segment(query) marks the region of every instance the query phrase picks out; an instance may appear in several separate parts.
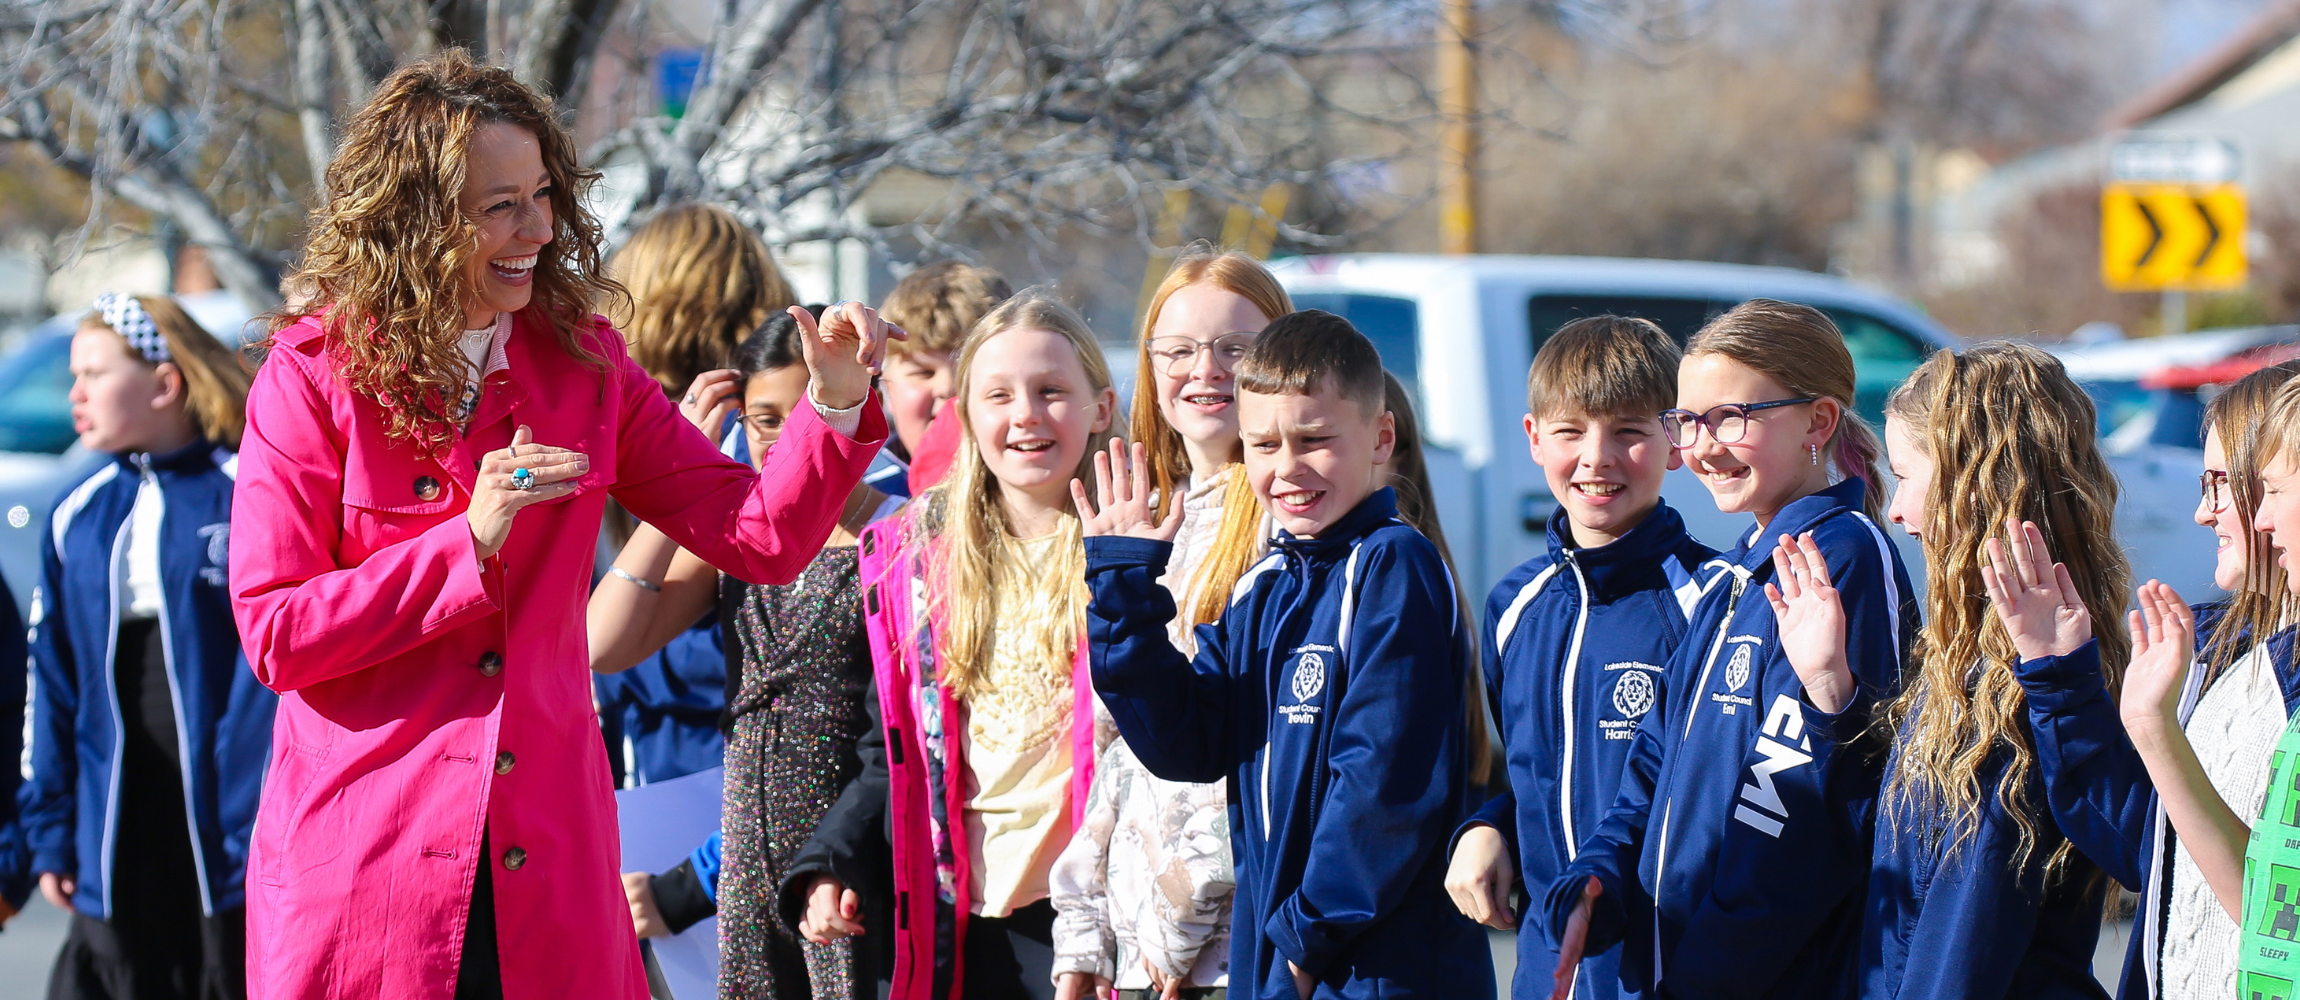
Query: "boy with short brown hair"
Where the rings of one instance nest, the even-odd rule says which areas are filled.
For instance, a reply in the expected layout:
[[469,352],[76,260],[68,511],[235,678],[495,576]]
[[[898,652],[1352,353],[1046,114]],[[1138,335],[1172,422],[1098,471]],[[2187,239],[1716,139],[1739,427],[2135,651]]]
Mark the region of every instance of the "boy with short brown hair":
[[1185,658],[1166,637],[1174,599],[1159,583],[1180,515],[1156,521],[1141,446],[1098,459],[1101,512],[1076,490],[1087,539],[1088,627],[1094,685],[1135,754],[1152,773],[1179,782],[1231,779],[1235,884],[1229,991],[1259,1000],[1392,996],[1490,998],[1494,984],[1485,936],[1443,896],[1444,841],[1467,813],[1466,642],[1448,571],[1432,542],[1397,518],[1394,493],[1378,483],[1397,439],[1379,356],[1369,341],[1339,316],[1308,310],[1280,318],[1263,331],[1236,371],[1246,479],[1279,528],[1269,555],[1245,574],[1220,621],[1198,627],[1196,659]]
[[[1660,412],[1675,404],[1679,348],[1661,329],[1646,320],[1606,315],[1574,320],[1549,337],[1530,366],[1524,432],[1558,505],[1547,523],[1548,550],[1508,573],[1490,595],[1480,649],[1512,787],[1527,794],[1496,796],[1457,834],[1446,885],[1462,913],[1496,928],[1516,928],[1519,916],[1507,904],[1514,884],[1546,887],[1612,806],[1640,723],[1659,716],[1666,694],[1662,666],[1685,634],[1690,606],[1722,567],[1659,496],[1665,475],[1681,463],[1660,426]],[[1579,970],[1556,970],[1558,958],[1541,927],[1520,931],[1512,997],[1551,997],[1554,982],[1571,981],[1574,998],[1607,1000],[1619,996],[1619,947],[1586,958]]]

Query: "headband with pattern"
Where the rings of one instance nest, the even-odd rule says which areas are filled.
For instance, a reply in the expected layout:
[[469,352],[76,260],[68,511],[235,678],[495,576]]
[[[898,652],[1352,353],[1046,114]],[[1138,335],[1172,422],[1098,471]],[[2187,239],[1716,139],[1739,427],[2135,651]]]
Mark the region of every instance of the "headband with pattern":
[[150,316],[134,296],[106,291],[95,299],[94,308],[102,317],[105,323],[127,340],[127,344],[154,365],[171,361],[172,357],[165,340]]

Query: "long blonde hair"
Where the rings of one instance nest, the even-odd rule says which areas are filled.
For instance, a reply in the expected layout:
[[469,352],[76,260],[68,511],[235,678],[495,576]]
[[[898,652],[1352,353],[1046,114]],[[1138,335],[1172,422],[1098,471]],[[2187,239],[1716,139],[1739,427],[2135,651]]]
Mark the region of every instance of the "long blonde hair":
[[[203,439],[237,450],[241,441],[245,419],[245,405],[251,381],[250,373],[237,354],[217,340],[170,297],[134,295],[164,340],[174,366],[184,378],[187,416]],[[100,329],[118,333],[104,321],[101,312],[91,312],[81,320],[81,330]],[[157,368],[122,338],[121,347],[132,360]]]
[[[1903,691],[1878,718],[1883,734],[1899,733],[1900,765],[1885,789],[1885,809],[1909,818],[1940,817],[1943,851],[1953,852],[1974,836],[1991,793],[2019,828],[2018,866],[2026,866],[2039,841],[2038,803],[2029,800],[2029,784],[2037,762],[2028,732],[2026,698],[2013,670],[2019,656],[2006,629],[1990,608],[1981,574],[1986,542],[2014,518],[2038,523],[2055,558],[2065,564],[2094,623],[2103,674],[2112,693],[2118,690],[2131,645],[2120,620],[2132,574],[2113,528],[2118,482],[2097,446],[2094,405],[2053,357],[2033,347],[2000,342],[1977,346],[1961,354],[1940,350],[1890,396],[1886,412],[1908,424],[1933,466],[1922,541],[1928,567],[1925,620]],[[2048,882],[2065,873],[2073,848],[2063,840],[2046,863]],[[1993,792],[1981,786],[1981,773],[2001,756],[2005,768]]]
[[2228,463],[2229,502],[2238,515],[2242,530],[2240,538],[2248,557],[2244,582],[2229,598],[2226,612],[2210,632],[2201,659],[2204,670],[2203,687],[2208,689],[2251,645],[2258,643],[2300,618],[2300,602],[2289,592],[2284,571],[2269,540],[2251,527],[2261,499],[2259,471],[2265,457],[2260,446],[2278,392],[2300,374],[2300,359],[2257,370],[2230,385],[2207,405],[2205,426],[2220,433]]
[[[1031,604],[1051,609],[1054,626],[1035,643],[1046,662],[1070,663],[1075,656],[1087,599],[1081,525],[1074,511],[1065,511],[1056,530],[1063,536],[1057,561],[1043,573],[1019,582],[1008,577],[1012,547],[1017,541],[999,498],[1000,486],[980,452],[968,414],[975,359],[985,342],[1017,328],[1046,330],[1062,336],[1075,350],[1093,395],[1111,387],[1109,369],[1098,344],[1080,314],[1042,290],[1027,289],[983,317],[968,336],[958,358],[955,417],[961,422],[960,448],[944,481],[921,496],[921,515],[914,523],[920,546],[929,553],[930,607],[935,617],[940,681],[957,699],[971,698],[989,664],[999,623],[1018,620],[1010,608],[1002,620],[999,595],[1006,590],[1027,590]],[[1111,435],[1104,430],[1091,435],[1075,474],[1086,482],[1094,479],[1093,456],[1106,448]]]
[[563,352],[604,373],[603,360],[585,345],[594,304],[624,294],[600,267],[600,224],[583,206],[583,192],[600,175],[583,167],[573,137],[550,99],[517,81],[507,69],[481,65],[463,49],[451,48],[403,65],[378,85],[369,100],[343,127],[341,151],[325,172],[326,199],[310,213],[303,263],[285,282],[291,301],[272,317],[274,333],[308,315],[326,313],[329,354],[346,385],[384,407],[386,439],[442,453],[456,437],[451,412],[470,364],[455,342],[471,302],[465,268],[476,249],[476,227],[460,208],[470,136],[489,123],[513,124],[536,137],[550,182],[554,237],[539,249],[528,312],[548,324]]
[[1768,377],[1795,396],[1832,399],[1840,405],[1841,417],[1824,452],[1840,476],[1864,478],[1863,510],[1872,520],[1881,519],[1885,496],[1883,477],[1877,464],[1883,448],[1875,433],[1854,410],[1856,385],[1855,365],[1839,328],[1820,310],[1804,305],[1763,298],[1750,299],[1718,316],[1690,339],[1683,354],[1686,359],[1715,353]]
[[687,203],[664,208],[637,229],[608,262],[609,271],[629,292],[601,305],[628,342],[633,359],[673,396],[684,393],[697,374],[723,366],[734,348],[771,315],[797,303],[797,297],[763,241],[728,210],[714,205]]

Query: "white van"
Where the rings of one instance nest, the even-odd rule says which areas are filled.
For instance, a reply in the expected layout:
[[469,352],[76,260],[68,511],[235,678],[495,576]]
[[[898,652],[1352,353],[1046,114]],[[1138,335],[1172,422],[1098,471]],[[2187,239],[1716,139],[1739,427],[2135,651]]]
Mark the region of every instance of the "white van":
[[[1560,325],[1583,316],[1611,313],[1650,318],[1681,342],[1710,319],[1746,299],[1762,296],[1810,304],[1827,312],[1843,330],[1857,365],[1857,409],[1878,424],[1885,395],[1934,349],[1957,344],[1956,338],[1919,313],[1881,294],[1830,276],[1783,268],[1657,260],[1488,255],[1348,254],[1285,259],[1271,265],[1299,309],[1322,309],[1344,316],[1372,339],[1395,374],[1413,391],[1429,443],[1438,449],[1431,462],[1440,513],[1466,584],[1481,597],[1507,570],[1544,549],[1546,520],[1556,505],[1523,437],[1525,376],[1537,347]],[[1706,490],[1687,472],[1673,473],[1664,492],[1698,538],[1722,550],[1752,523],[1745,515],[1719,514]],[[1913,571],[1921,571],[1921,554],[1907,536],[1893,530]]]

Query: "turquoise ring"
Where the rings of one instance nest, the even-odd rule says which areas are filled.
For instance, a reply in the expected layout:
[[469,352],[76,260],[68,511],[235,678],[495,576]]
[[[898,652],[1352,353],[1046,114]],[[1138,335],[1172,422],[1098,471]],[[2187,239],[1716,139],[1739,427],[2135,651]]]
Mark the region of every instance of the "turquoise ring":
[[536,484],[532,470],[522,467],[514,470],[512,474],[512,488],[519,490],[532,490]]

